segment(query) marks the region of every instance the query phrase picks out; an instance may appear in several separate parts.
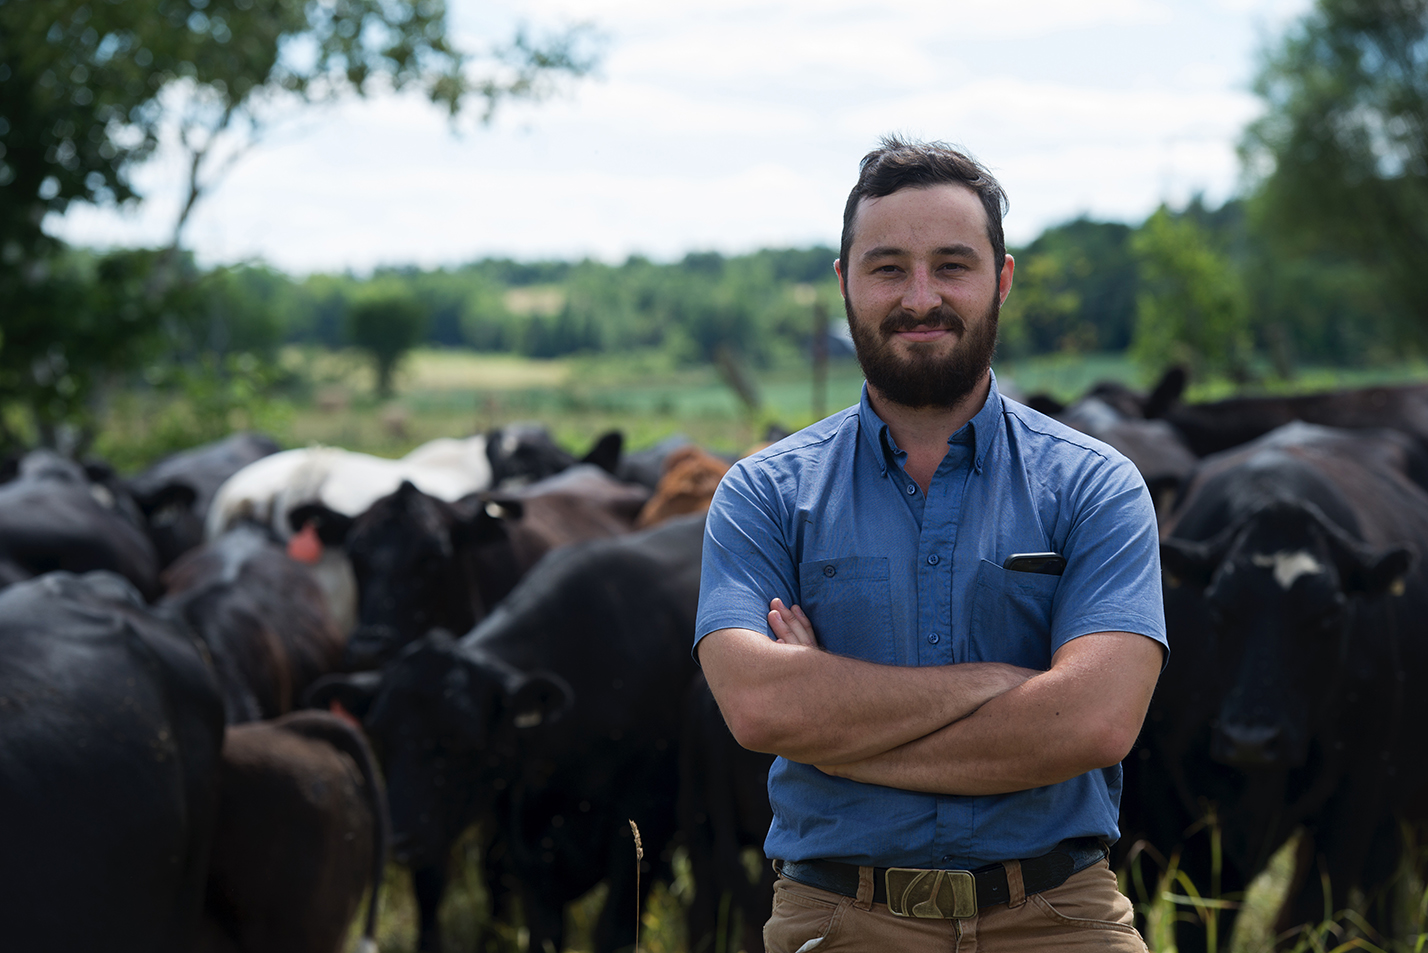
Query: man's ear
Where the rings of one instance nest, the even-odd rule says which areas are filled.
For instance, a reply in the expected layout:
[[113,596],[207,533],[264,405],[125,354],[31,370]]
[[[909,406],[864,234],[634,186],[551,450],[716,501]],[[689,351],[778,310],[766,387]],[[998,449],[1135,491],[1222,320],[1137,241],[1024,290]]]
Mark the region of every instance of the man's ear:
[[1013,284],[1013,276],[1015,264],[1013,256],[1005,253],[1003,264],[998,277],[998,283],[1000,303],[1004,304]]
[[846,279],[842,269],[842,264],[840,259],[835,259],[833,266],[838,279],[840,294],[846,301],[847,296]]

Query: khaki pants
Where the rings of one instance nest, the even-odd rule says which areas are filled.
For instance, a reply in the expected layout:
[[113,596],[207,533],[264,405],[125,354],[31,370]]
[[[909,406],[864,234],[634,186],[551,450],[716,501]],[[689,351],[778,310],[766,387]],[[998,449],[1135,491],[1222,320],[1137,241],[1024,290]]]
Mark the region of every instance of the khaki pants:
[[885,904],[872,904],[872,868],[862,868],[858,898],[850,898],[781,877],[776,882],[771,918],[763,929],[767,953],[956,953],[1020,953],[1024,951],[1088,950],[1146,953],[1146,945],[1134,927],[1131,903],[1118,889],[1116,879],[1105,860],[1075,874],[1060,886],[1028,897],[1021,890],[1020,864],[1007,863],[1011,902],[986,908],[966,920],[904,918],[893,915]]

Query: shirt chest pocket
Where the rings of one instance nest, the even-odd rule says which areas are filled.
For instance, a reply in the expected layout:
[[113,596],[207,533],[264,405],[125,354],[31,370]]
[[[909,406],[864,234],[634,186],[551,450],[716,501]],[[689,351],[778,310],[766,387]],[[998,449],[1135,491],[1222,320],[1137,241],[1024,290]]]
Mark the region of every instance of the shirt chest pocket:
[[1055,595],[1061,576],[1008,570],[984,559],[979,565],[974,590],[970,634],[969,661],[1003,662],[1025,667],[1044,670],[1050,667],[1051,615]]
[[889,579],[889,560],[885,557],[841,557],[806,561],[799,565],[800,604],[812,623],[821,646],[830,652],[871,661],[892,665],[895,657]]

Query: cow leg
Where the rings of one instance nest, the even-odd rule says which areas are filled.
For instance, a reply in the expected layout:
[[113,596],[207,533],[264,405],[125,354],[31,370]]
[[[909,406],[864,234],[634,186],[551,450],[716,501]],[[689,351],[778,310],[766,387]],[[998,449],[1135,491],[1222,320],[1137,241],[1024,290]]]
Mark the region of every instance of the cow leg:
[[419,868],[412,872],[413,885],[417,903],[419,919],[419,939],[418,950],[422,953],[438,953],[442,949],[438,913],[447,882],[446,862]]

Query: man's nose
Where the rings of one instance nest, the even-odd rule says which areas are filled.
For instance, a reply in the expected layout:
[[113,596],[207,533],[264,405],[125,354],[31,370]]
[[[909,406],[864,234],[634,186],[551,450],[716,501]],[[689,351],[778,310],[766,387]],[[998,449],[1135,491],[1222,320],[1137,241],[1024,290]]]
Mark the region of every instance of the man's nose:
[[941,295],[935,290],[930,273],[923,268],[915,268],[911,273],[901,302],[904,309],[911,313],[918,315],[928,314],[937,309],[942,303]]

